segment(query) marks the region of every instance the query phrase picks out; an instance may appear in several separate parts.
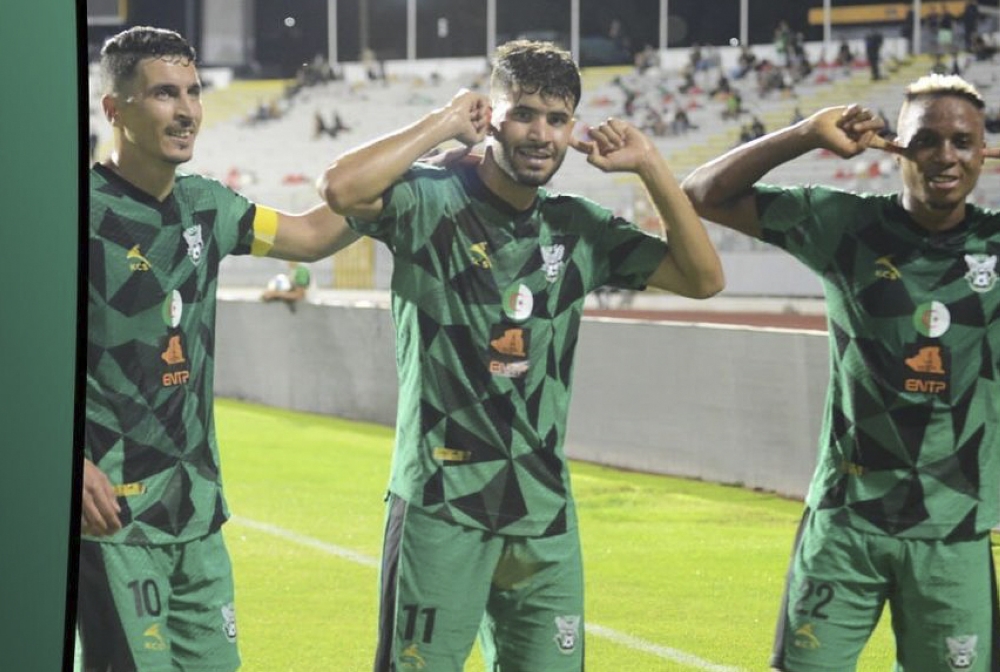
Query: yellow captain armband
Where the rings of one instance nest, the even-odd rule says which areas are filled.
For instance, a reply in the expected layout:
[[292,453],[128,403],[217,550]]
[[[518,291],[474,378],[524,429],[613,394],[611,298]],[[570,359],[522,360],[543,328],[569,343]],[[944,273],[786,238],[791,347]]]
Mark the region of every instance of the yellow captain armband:
[[253,227],[254,238],[251,247],[251,255],[256,256],[265,256],[270,251],[274,244],[278,226],[278,211],[257,204]]

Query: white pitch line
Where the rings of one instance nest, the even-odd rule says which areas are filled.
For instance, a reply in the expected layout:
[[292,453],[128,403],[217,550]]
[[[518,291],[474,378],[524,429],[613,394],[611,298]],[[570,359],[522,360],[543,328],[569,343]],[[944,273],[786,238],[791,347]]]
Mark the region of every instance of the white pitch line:
[[742,668],[720,665],[704,660],[692,654],[646,641],[631,635],[613,630],[600,625],[587,623],[586,628],[587,634],[599,636],[632,649],[637,650],[684,665],[709,672],[743,672]]
[[237,516],[231,516],[231,522],[258,530],[287,540],[292,542],[319,550],[365,566],[378,568],[380,564],[378,559],[310,537],[270,524],[256,521]]
[[[587,634],[600,637],[634,650],[652,655],[707,672],[745,672],[740,668],[716,664],[680,650],[663,646],[596,624],[588,623],[585,627]],[[363,565],[377,568],[380,564],[378,559],[267,523],[260,522],[238,516],[231,516],[230,522],[247,527]]]

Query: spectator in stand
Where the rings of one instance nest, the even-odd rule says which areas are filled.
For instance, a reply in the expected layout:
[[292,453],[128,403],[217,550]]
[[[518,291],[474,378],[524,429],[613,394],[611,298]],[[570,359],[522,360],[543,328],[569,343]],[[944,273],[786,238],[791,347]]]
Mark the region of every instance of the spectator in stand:
[[1000,108],[998,108],[991,112],[987,112],[985,118],[985,129],[987,133],[1000,133]]
[[314,114],[314,138],[318,138],[324,135],[328,135],[332,138],[336,138],[341,132],[351,130],[344,123],[340,114],[336,110],[333,114],[333,119],[331,124],[327,124],[319,110],[316,110]]
[[774,44],[775,50],[780,56],[784,57],[786,67],[791,67],[792,49],[791,50],[792,32],[786,20],[781,20],[775,28],[774,33]]
[[988,41],[986,37],[981,34],[974,35],[972,53],[977,61],[990,61],[997,54],[998,48]]
[[970,0],[966,2],[962,15],[963,37],[966,51],[973,52],[974,37],[978,34],[978,28],[980,17],[978,2]]
[[678,87],[678,91],[683,94],[696,92],[698,88],[695,78],[695,69],[689,62],[684,68],[681,73],[683,81],[681,85]]
[[937,47],[939,52],[944,53],[952,53],[954,49],[954,18],[948,11],[946,3],[940,3],[939,21],[937,32]]
[[682,107],[678,106],[675,111],[674,118],[671,125],[673,134],[676,135],[680,135],[686,133],[690,130],[693,130],[699,128],[697,126],[691,123],[687,113]]
[[805,48],[805,40],[803,32],[796,32],[793,37],[790,44],[790,60],[789,73],[795,83],[801,81],[811,73],[812,67],[808,59]]
[[927,31],[931,38],[931,53],[936,53],[940,50],[938,40],[939,36],[938,32],[940,27],[941,19],[941,14],[939,10],[936,6],[931,6],[926,16],[925,20]]
[[742,79],[750,72],[755,69],[757,62],[757,58],[748,45],[742,45],[737,66],[732,72],[733,79]]
[[641,51],[636,54],[635,59],[635,64],[638,74],[643,74],[649,70],[658,70],[661,64],[658,50],[647,43]]
[[288,263],[289,269],[288,273],[280,273],[270,279],[260,299],[265,302],[284,301],[293,311],[296,303],[306,298],[307,291],[311,284],[311,274],[308,266],[294,261]]
[[945,64],[943,54],[939,53],[934,53],[934,62],[931,68],[931,73],[939,75],[947,75],[949,71],[949,67]]
[[871,74],[871,80],[876,81],[881,79],[880,65],[883,40],[881,32],[873,29],[866,34],[865,41],[866,54]]
[[849,71],[853,64],[854,56],[847,39],[842,39],[840,43],[837,55],[835,61],[835,65],[841,67],[845,72]]
[[616,51],[622,58],[631,59],[633,54],[632,50],[631,39],[625,30],[620,19],[616,18],[610,22],[608,33],[608,37],[614,45]]
[[757,71],[758,92],[760,97],[768,97],[773,91],[788,91],[790,88],[790,84],[786,79],[784,70],[772,62],[765,59]]
[[722,113],[722,118],[733,120],[737,119],[746,112],[742,105],[742,97],[739,91],[734,88],[725,101],[725,108]]
[[912,7],[907,10],[907,11],[900,29],[900,34],[906,42],[907,46],[907,54],[912,55],[913,53],[913,45],[914,13]]
[[713,99],[722,100],[729,96],[732,90],[729,80],[725,75],[720,72],[716,86],[710,91],[709,96]]

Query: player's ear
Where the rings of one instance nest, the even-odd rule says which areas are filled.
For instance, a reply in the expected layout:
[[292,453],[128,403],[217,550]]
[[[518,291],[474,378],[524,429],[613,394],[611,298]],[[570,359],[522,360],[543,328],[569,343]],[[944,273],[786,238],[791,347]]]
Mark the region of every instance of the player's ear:
[[101,101],[102,110],[106,119],[113,126],[117,125],[119,115],[116,97],[112,94],[106,94],[102,96]]

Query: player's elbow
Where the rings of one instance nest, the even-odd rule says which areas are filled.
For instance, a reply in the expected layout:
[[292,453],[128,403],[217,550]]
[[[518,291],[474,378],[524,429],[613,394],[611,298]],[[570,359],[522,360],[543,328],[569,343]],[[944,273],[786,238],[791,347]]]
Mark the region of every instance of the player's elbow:
[[712,200],[711,188],[711,180],[703,179],[700,174],[699,170],[695,170],[684,179],[681,184],[682,189],[692,204],[696,212],[700,215],[704,215],[704,209],[711,204]]
[[319,178],[316,185],[320,196],[335,213],[342,215],[348,215],[355,204],[350,196],[351,192],[348,181],[342,168],[338,168],[338,164],[334,162]]
[[696,299],[707,299],[720,293],[725,287],[725,276],[721,265],[714,268],[702,270],[690,283],[688,297]]

